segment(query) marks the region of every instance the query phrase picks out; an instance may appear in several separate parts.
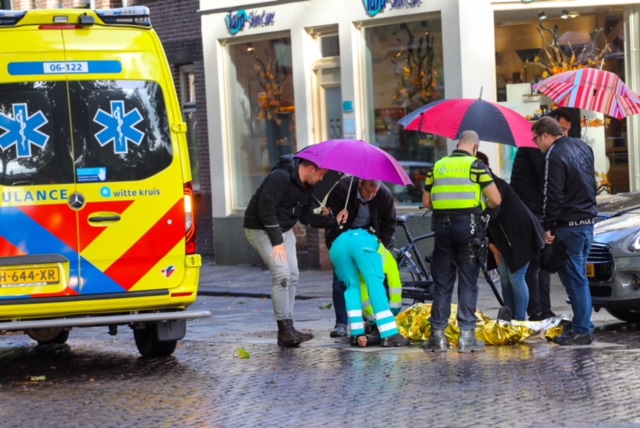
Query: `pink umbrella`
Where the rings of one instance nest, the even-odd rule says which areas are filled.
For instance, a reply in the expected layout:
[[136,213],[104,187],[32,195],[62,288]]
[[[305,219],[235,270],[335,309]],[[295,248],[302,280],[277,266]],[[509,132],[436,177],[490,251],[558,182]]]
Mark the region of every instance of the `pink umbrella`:
[[404,185],[409,185],[413,183],[403,168],[395,158],[386,152],[372,145],[361,140],[329,140],[308,147],[296,153],[295,157],[308,160],[321,167],[358,177],[365,180],[377,180]]
[[396,122],[405,129],[438,135],[454,139],[459,139],[460,134],[467,130],[472,130],[478,133],[480,140],[520,147],[536,147],[532,139],[531,123],[518,112],[499,104],[479,99],[448,99],[435,101],[417,109]]
[[619,119],[640,113],[640,96],[634,92],[615,74],[604,70],[589,68],[564,72],[550,77],[534,85],[533,89],[545,94],[561,107],[579,108],[601,113]]

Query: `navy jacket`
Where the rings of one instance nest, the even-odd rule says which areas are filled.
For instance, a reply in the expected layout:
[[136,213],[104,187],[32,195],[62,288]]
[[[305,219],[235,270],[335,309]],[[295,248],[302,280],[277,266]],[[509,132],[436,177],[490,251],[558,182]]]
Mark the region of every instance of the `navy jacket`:
[[542,222],[545,231],[569,225],[573,222],[583,223],[592,221],[597,216],[596,201],[596,183],[594,165],[594,156],[591,147],[581,140],[568,137],[560,137],[550,148],[547,152],[543,190],[543,201]]
[[[489,238],[499,249],[510,271],[514,272],[520,269],[528,262],[538,256],[544,245],[544,232],[538,218],[528,209],[508,183],[499,177],[494,176],[494,181],[502,197],[502,204],[497,208],[489,211],[491,218],[487,230]],[[496,268],[491,251],[487,262],[488,269]]]
[[527,148],[518,148],[515,156],[510,181],[510,185],[526,206],[539,218],[542,214],[543,184],[544,179],[545,159],[545,155],[537,148]]
[[[368,202],[371,219],[371,225],[373,232],[380,240],[385,247],[389,248],[392,244],[397,222],[393,196],[390,190],[382,183],[376,195],[372,200]],[[359,179],[354,178],[352,182],[350,178],[344,178],[330,194],[326,205],[336,214],[345,208],[345,202],[349,193],[349,201],[346,205],[349,214],[347,222],[341,230],[337,225],[326,231],[325,236],[326,245],[329,249],[334,240],[343,232],[350,229],[356,218],[359,207],[359,201],[357,200]],[[351,186],[351,192],[349,192],[349,186]]]

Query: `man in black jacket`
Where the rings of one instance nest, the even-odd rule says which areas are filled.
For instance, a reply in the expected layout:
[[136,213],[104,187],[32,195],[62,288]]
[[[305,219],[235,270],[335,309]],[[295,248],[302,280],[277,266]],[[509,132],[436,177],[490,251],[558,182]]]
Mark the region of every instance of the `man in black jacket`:
[[544,116],[533,125],[534,140],[546,157],[543,191],[542,222],[545,233],[545,242],[550,245],[557,238],[568,248],[569,256],[564,265],[559,269],[558,274],[567,292],[574,313],[571,330],[556,338],[555,342],[561,345],[579,345],[590,344],[593,340],[594,326],[591,321],[592,304],[589,284],[586,274],[586,263],[590,250],[593,237],[593,226],[596,215],[596,187],[593,151],[587,144],[578,139],[563,136],[562,129],[556,120]]
[[[393,196],[390,190],[378,180],[363,180],[355,178],[351,179],[343,179],[334,190],[330,193],[327,206],[332,212],[339,212],[345,209],[348,214],[344,223],[331,228],[326,231],[325,240],[327,248],[331,248],[333,241],[343,232],[350,229],[362,228],[372,231],[380,240],[385,247],[389,248],[392,243],[396,225],[396,214]],[[338,279],[334,269],[332,290],[333,303],[336,316],[336,321],[334,329],[330,334],[331,337],[343,337],[347,335],[348,318],[344,294],[347,286]]]
[[[251,199],[245,212],[243,228],[248,241],[257,251],[273,276],[273,282],[271,294],[275,317],[278,325],[278,345],[284,347],[294,347],[305,341],[312,339],[313,335],[295,330],[292,319],[297,285],[299,276],[296,248],[296,238],[292,228],[299,221],[307,226],[327,228],[336,225],[336,217],[313,214],[312,197],[313,185],[321,181],[328,171],[309,161],[297,159],[290,155],[282,156],[279,162],[262,182]],[[338,214],[337,218],[342,220],[346,212]]]
[[[540,219],[542,215],[542,202],[545,156],[539,149],[526,147],[518,149],[515,156],[511,175],[510,184],[513,189],[530,211]],[[551,309],[550,290],[550,273],[540,267],[539,260],[537,256],[530,262],[526,275],[526,280],[529,291],[529,302],[527,310],[530,321],[539,321],[556,315]],[[571,114],[565,108],[559,108],[551,111],[548,116],[553,118],[559,123],[564,136],[568,136],[571,126]]]

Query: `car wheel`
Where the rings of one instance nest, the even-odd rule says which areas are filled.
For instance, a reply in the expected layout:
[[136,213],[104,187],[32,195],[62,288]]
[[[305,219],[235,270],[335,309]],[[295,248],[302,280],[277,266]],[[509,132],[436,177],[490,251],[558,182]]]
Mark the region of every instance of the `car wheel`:
[[605,308],[606,311],[617,319],[628,322],[640,322],[640,311],[619,309]]
[[68,340],[69,334],[69,330],[65,330],[56,326],[51,328],[36,329],[26,330],[29,337],[37,341],[39,345],[64,344]]
[[157,339],[157,328],[155,323],[148,323],[142,328],[136,328],[133,330],[135,342],[138,350],[142,356],[148,358],[168,356],[172,354],[175,350],[177,345],[177,340],[161,341]]

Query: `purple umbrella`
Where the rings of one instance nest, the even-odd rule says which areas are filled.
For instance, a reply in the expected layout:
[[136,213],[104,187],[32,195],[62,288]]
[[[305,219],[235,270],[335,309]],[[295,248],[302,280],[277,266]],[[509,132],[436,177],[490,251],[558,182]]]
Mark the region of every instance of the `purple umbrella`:
[[366,180],[377,180],[404,185],[409,185],[413,183],[403,168],[395,158],[381,149],[361,140],[329,140],[308,147],[296,153],[295,157],[311,161],[320,167],[348,174]]

